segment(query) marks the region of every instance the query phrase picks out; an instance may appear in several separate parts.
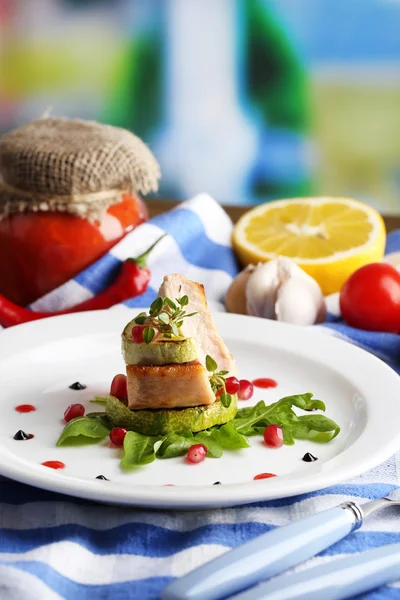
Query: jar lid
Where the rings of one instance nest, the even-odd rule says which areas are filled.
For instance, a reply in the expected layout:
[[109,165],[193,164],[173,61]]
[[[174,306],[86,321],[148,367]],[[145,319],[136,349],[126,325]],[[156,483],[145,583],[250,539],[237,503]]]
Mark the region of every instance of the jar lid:
[[125,129],[90,121],[62,118],[43,118],[18,128],[2,136],[0,142],[0,218],[12,213],[30,211],[60,211],[95,220],[111,205],[120,202],[123,193],[138,193],[145,194],[157,191],[160,168],[154,156],[141,139]]

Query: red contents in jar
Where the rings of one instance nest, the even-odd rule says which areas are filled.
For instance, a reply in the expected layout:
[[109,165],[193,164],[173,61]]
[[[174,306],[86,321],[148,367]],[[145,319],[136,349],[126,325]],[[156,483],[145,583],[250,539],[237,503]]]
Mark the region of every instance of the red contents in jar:
[[269,378],[258,378],[254,380],[253,379],[252,384],[256,387],[264,389],[273,388],[277,387],[278,383],[273,379]]
[[20,413],[29,413],[35,411],[36,411],[36,407],[32,405],[28,404],[22,404],[15,407],[15,410]]
[[85,219],[63,212],[28,212],[12,214],[0,221],[0,256],[7,256],[7,260],[0,261],[0,293],[10,300],[22,306],[27,305],[67,281],[99,258],[136,226],[148,219],[147,210],[142,200],[137,196],[124,194],[121,202],[113,205],[108,208],[101,222],[92,223]]
[[47,461],[42,463],[40,463],[44,466],[54,469],[63,469],[65,468],[65,464],[63,462],[59,461]]
[[261,473],[257,475],[252,479],[256,480],[267,479],[267,478],[276,477],[276,475],[271,473]]

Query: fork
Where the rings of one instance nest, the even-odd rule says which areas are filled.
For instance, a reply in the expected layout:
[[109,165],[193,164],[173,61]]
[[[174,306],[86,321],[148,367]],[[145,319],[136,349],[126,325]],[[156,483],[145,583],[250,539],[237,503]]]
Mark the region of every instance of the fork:
[[388,497],[370,501],[361,505],[352,501],[347,501],[333,508],[319,512],[268,532],[226,553],[167,585],[161,595],[161,600],[217,600],[225,598],[272,577],[314,556],[361,527],[363,520],[382,508],[390,506],[400,506],[400,488],[392,491]]
[[[228,600],[322,600],[343,600],[358,597],[363,593],[399,579],[400,573],[400,543],[396,543],[340,558],[290,574],[285,573],[253,587],[237,595],[231,596]],[[400,596],[400,590],[393,591],[398,599]]]

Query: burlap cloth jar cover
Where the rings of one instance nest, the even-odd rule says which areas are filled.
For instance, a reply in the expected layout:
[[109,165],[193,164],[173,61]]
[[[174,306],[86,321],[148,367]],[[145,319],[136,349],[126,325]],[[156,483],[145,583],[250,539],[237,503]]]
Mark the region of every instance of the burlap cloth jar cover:
[[30,211],[50,211],[65,212],[94,221],[99,219],[104,210],[113,204],[120,202],[123,193],[144,194],[157,191],[160,168],[154,156],[142,140],[127,130],[94,122],[63,118],[44,118],[20,127],[2,136],[0,143],[0,219],[14,213]]

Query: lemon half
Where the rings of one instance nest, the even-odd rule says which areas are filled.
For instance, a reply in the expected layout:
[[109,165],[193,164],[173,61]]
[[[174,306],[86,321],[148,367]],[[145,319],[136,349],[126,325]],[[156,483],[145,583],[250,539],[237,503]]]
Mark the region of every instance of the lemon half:
[[355,270],[368,263],[381,261],[384,254],[386,235],[384,221],[375,209],[356,200],[345,198],[317,197],[279,200],[260,205],[244,214],[238,221],[233,234],[233,246],[241,263],[245,266],[251,263],[265,262],[280,255],[291,258],[319,283],[325,295],[339,291],[344,283]]

